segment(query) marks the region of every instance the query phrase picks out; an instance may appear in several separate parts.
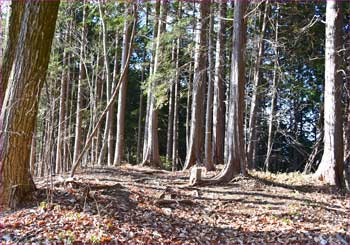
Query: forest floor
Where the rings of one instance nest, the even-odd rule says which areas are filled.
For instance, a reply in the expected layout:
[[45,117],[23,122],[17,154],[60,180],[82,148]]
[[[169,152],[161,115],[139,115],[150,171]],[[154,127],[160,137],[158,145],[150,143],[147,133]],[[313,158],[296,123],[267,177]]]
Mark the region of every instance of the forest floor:
[[229,184],[219,186],[195,187],[187,186],[189,172],[170,172],[126,165],[118,168],[104,168],[84,170],[73,178],[59,177],[52,179],[36,179],[38,190],[33,197],[32,204],[15,211],[6,211],[1,214],[0,232],[2,243],[26,243],[30,242],[51,244],[56,243],[169,243],[215,244],[222,243],[304,243],[331,244],[350,244],[350,198],[315,180],[308,176],[294,173],[288,174],[267,174],[260,172],[251,172],[249,177],[239,177]]

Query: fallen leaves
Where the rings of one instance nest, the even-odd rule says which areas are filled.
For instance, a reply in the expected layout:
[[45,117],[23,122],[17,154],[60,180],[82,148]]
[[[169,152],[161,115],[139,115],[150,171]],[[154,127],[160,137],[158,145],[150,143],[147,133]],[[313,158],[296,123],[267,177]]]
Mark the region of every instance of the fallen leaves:
[[[41,198],[34,207],[1,214],[0,232],[3,243],[25,243],[30,242],[51,244],[56,243],[183,243],[191,244],[246,243],[343,243],[350,242],[349,223],[345,218],[350,209],[348,200],[343,196],[330,192],[319,193],[323,188],[314,191],[309,189],[303,190],[303,185],[313,184],[307,176],[291,175],[265,175],[265,173],[253,173],[253,178],[242,178],[226,186],[214,187],[184,188],[180,185],[187,182],[185,173],[172,173],[127,167],[122,167],[108,172],[98,171],[79,175],[76,179],[62,178],[55,182],[55,189],[51,192],[53,203],[48,203],[45,190],[41,190]],[[40,179],[41,189],[49,184]],[[264,181],[274,181],[274,185]]]

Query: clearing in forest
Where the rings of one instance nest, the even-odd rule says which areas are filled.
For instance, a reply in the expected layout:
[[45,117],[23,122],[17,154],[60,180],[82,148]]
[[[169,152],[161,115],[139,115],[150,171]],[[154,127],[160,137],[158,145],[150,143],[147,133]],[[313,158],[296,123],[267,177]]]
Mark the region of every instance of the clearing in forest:
[[22,243],[31,242],[52,244],[59,243],[184,243],[200,244],[237,243],[296,243],[345,244],[350,243],[349,219],[350,207],[349,198],[313,180],[308,176],[297,174],[280,174],[276,175],[257,172],[250,173],[249,177],[239,177],[229,184],[220,186],[194,187],[187,186],[189,172],[170,172],[126,165],[118,168],[105,168],[86,170],[76,175],[75,179],[58,177],[51,180],[46,178],[36,179],[38,190],[31,204],[16,211],[1,212],[1,243]]

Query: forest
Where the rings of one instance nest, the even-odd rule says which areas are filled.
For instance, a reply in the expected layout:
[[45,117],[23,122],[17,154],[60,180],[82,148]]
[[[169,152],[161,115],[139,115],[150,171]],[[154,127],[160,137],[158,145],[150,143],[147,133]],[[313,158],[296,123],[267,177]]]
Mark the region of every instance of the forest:
[[2,244],[123,244],[253,244],[257,243],[330,244],[350,244],[350,5],[348,1],[334,0],[323,1],[159,0],[148,1],[102,0],[60,1],[56,0],[10,0],[0,2],[0,235]]

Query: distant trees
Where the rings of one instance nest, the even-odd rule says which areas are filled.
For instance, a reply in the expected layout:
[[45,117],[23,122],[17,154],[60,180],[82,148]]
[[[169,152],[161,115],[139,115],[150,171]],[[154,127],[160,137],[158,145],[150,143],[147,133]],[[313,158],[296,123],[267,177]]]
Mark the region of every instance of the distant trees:
[[[225,164],[224,169],[211,182],[228,182],[237,174],[245,174],[246,169],[265,169],[273,172],[302,170],[306,166],[306,172],[314,171],[319,164],[317,175],[331,184],[340,184],[342,180],[340,159],[349,167],[349,116],[341,114],[350,110],[347,95],[343,106],[339,100],[341,96],[341,79],[336,71],[342,69],[339,56],[344,54],[340,38],[342,29],[348,30],[341,22],[340,3],[327,2],[327,30],[325,35],[324,26],[319,20],[325,11],[323,4],[272,3],[268,0],[261,3],[214,1],[200,3],[160,0],[153,2],[110,2],[85,0],[61,5],[47,79],[34,89],[37,94],[44,87],[40,102],[32,102],[39,110],[29,110],[26,104],[17,103],[11,97],[16,89],[29,89],[32,83],[25,73],[19,82],[19,74],[33,70],[15,70],[14,64],[21,68],[19,54],[24,44],[27,50],[37,49],[20,40],[23,31],[10,31],[6,37],[7,42],[2,65],[2,80],[0,84],[0,102],[5,99],[5,105],[1,105],[4,132],[1,137],[4,144],[1,160],[15,153],[9,145],[16,136],[6,133],[8,129],[31,132],[31,137],[22,137],[29,149],[32,175],[61,174],[70,170],[72,175],[80,163],[85,167],[118,165],[124,162],[136,163],[169,170],[188,169],[195,165],[204,165],[208,170],[221,169],[216,164]],[[29,17],[24,15],[28,3],[13,2],[9,23],[10,30],[23,29]],[[27,109],[37,115],[30,115],[26,123],[38,122],[35,127],[21,128],[13,111],[18,109],[24,116]],[[323,82],[325,73],[325,105],[323,111]],[[344,148],[339,140],[344,127]],[[320,165],[320,157],[323,150],[323,130],[325,151]],[[25,87],[12,86],[16,83],[27,82]],[[348,93],[348,81],[343,92]],[[323,61],[325,49],[327,61]],[[338,153],[344,149],[343,157]],[[18,99],[22,103],[27,99]],[[46,71],[41,67],[43,75]]]
[[343,168],[344,164],[343,151],[343,141],[342,108],[342,104],[341,100],[342,96],[342,76],[339,70],[341,63],[341,57],[339,51],[342,45],[342,37],[341,33],[342,27],[342,2],[334,1],[327,1],[326,18],[326,36],[325,59],[325,85],[324,108],[324,151],[321,162],[315,174],[319,178],[330,184],[339,186],[343,186]]
[[17,4],[23,4],[23,17],[19,19],[13,17],[12,21],[19,22],[15,24],[11,23],[14,29],[11,29],[11,33],[18,33],[17,42],[14,43],[10,52],[16,51],[11,59],[9,60],[10,64],[6,63],[9,67],[14,67],[6,92],[6,97],[0,119],[3,124],[1,130],[0,140],[1,142],[0,150],[1,192],[1,200],[3,205],[11,207],[15,207],[26,198],[28,198],[28,194],[35,188],[29,171],[30,165],[32,136],[35,128],[40,92],[45,80],[50,57],[51,45],[54,34],[56,20],[58,11],[59,1],[42,2],[32,1]]

